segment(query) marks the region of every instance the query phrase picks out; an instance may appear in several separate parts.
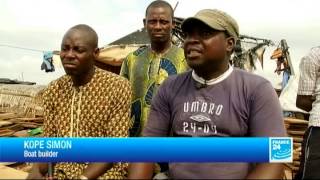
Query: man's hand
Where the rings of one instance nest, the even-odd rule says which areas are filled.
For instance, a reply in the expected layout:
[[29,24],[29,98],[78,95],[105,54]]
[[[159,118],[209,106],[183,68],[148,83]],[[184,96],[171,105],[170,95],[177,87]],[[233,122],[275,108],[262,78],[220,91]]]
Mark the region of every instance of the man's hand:
[[312,103],[315,101],[315,97],[314,97],[310,95],[297,95],[296,102],[296,106],[299,108],[308,112],[311,111],[312,107]]
[[128,179],[152,179],[152,177],[154,170],[154,163],[130,163],[129,166]]
[[113,163],[90,163],[86,169],[84,171],[81,177],[82,177],[83,180],[85,178],[90,179],[96,179],[100,176],[107,172],[107,171],[113,167]]

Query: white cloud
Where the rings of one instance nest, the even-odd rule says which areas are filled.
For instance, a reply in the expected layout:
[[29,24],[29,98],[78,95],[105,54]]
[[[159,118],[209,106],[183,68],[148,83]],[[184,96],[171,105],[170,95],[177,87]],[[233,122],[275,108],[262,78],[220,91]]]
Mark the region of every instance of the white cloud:
[[11,21],[15,22],[12,28],[23,28],[35,30],[39,28],[46,28],[52,31],[58,30],[65,27],[69,24],[77,20],[79,16],[79,13],[69,1],[52,1],[32,0],[28,1],[14,0],[8,0],[6,8],[7,8],[10,14]]

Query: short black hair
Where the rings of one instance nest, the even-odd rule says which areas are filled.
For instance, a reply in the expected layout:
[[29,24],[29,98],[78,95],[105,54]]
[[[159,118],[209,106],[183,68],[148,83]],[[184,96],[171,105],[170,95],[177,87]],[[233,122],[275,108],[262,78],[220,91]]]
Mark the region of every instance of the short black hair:
[[152,2],[147,6],[145,14],[145,16],[147,16],[148,10],[151,8],[161,7],[165,8],[169,8],[170,11],[173,19],[174,15],[174,11],[171,5],[167,2],[163,0],[156,0]]

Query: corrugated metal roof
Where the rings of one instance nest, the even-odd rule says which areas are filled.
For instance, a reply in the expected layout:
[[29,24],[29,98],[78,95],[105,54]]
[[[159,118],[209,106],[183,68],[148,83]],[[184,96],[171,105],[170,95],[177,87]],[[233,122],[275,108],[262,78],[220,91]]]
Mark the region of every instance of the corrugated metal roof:
[[149,38],[147,32],[145,28],[141,28],[143,29],[138,30],[127,35],[115,41],[110,43],[109,45],[115,45],[132,44],[148,44],[150,43]]

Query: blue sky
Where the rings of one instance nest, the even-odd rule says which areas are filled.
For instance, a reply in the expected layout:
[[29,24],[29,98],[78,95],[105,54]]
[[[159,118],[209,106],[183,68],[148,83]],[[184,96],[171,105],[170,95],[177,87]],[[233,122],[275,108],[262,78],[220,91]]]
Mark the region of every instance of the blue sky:
[[[142,20],[144,16],[145,9],[152,0],[39,0],[0,0],[0,20],[1,24],[0,29],[0,77],[30,81],[34,81],[40,84],[46,84],[64,73],[62,68],[58,68],[56,72],[52,73],[46,73],[40,70],[40,66],[42,61],[42,53],[38,52],[15,49],[1,46],[4,44],[29,48],[43,51],[50,50],[59,50],[62,37],[65,31],[69,28],[77,24],[84,23],[93,27],[97,32],[99,36],[99,46],[101,47],[121,37],[142,27]],[[297,67],[302,56],[307,53],[310,48],[319,45],[320,37],[320,13],[318,13],[319,1],[315,0],[270,0],[266,1],[258,0],[180,0],[176,12],[176,16],[183,17],[193,16],[198,10],[206,8],[217,8],[227,12],[237,20],[240,27],[240,33],[252,36],[269,39],[278,42],[282,39],[286,39],[290,47],[291,57]],[[274,74],[275,65],[274,61],[269,60],[270,54],[276,47],[269,47],[265,53],[265,71],[264,76],[276,84],[280,81],[280,77]],[[178,0],[169,0],[170,4],[174,6]]]

